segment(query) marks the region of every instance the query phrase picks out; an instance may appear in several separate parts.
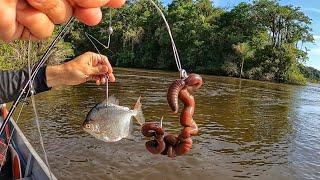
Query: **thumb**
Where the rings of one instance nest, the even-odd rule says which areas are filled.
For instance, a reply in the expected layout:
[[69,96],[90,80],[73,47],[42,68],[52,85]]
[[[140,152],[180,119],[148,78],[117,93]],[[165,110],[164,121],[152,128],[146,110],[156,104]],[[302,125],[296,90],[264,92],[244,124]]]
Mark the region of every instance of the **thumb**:
[[106,74],[108,73],[108,67],[105,65],[97,65],[99,66],[92,67],[89,72],[91,74],[87,74],[91,76],[93,75],[97,75]]
[[[17,22],[16,21],[16,14],[17,0],[6,1],[0,0],[0,27],[1,31],[0,32],[0,39],[2,39],[6,41],[10,41],[10,40],[14,39],[15,33],[17,32],[18,26]],[[20,32],[21,34],[21,29]]]

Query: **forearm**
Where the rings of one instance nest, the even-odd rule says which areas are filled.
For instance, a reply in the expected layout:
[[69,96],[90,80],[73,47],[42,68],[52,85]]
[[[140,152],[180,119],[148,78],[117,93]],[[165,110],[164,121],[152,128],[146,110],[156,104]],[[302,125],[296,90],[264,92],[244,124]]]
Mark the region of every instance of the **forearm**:
[[[82,77],[81,73],[76,73],[79,71],[77,70],[80,66],[80,65],[76,63],[70,66],[70,63],[66,63],[64,64],[52,66],[48,66],[46,70],[46,78],[48,87],[66,86],[73,85],[77,85],[85,82]],[[83,80],[80,81],[76,80],[80,78]]]
[[[10,102],[15,100],[18,96],[22,89],[25,85],[29,79],[29,75],[28,68],[26,68],[16,71],[0,71],[0,104]],[[46,78],[46,67],[42,67],[39,71],[36,76],[33,84],[34,86],[35,93],[40,93],[46,91],[50,89],[47,85]]]
[[63,74],[65,74],[65,70],[63,70],[63,65],[57,65],[55,66],[48,66],[46,70],[46,78],[48,87],[53,87],[61,85],[66,85],[65,81],[67,80],[65,79],[69,77]]

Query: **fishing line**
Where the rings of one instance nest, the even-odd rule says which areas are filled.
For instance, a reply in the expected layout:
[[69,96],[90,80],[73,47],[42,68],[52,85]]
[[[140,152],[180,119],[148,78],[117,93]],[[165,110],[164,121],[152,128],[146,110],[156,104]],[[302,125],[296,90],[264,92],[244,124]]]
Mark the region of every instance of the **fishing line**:
[[90,34],[86,32],[85,33],[86,37],[92,42],[90,43],[93,43],[92,38],[94,40],[106,49],[109,49],[109,47],[110,41],[109,43],[110,39],[109,37],[108,44],[107,46],[100,42],[100,41]]
[[[102,57],[102,56],[98,48],[94,42],[92,41],[94,40],[98,43],[104,48],[109,50],[111,38],[112,32],[113,34],[112,23],[112,10],[110,7],[109,12],[109,26],[107,31],[108,35],[108,42],[107,46],[105,45],[89,33],[85,32],[85,35],[89,40],[94,47],[97,52],[99,53],[101,59]],[[108,87],[109,81],[109,77],[106,73],[105,77],[106,81],[106,98],[108,101],[109,93],[109,85]]]
[[35,103],[34,93],[32,93],[33,90],[31,90],[31,97],[32,104],[34,111],[36,124],[37,126],[37,131],[38,129],[40,143],[43,151],[46,163],[46,164],[48,167],[49,172],[50,176],[50,179],[53,179],[52,174],[52,173],[48,159],[47,153],[45,149],[43,138],[41,131],[39,120],[38,114]]
[[173,51],[176,64],[181,77],[186,78],[186,73],[182,68],[181,63],[177,49],[172,35],[170,27],[162,11],[156,3],[152,0],[149,1],[153,4],[160,14],[165,23],[167,30],[169,34],[169,38],[170,36]]
[[[149,0],[153,6],[157,9],[165,23],[165,25],[166,27],[170,38],[173,51],[174,57],[178,71],[179,71],[180,78],[182,78],[184,79],[188,77],[187,72],[183,69],[182,68],[181,62],[179,56],[178,51],[175,44],[172,34],[171,29],[167,21],[165,16],[162,11],[159,7],[153,0]],[[160,121],[160,125],[162,129],[163,123],[163,116]]]
[[[85,33],[86,38],[87,37],[94,47],[99,54],[99,55],[102,60],[102,56],[99,50],[95,44],[90,37],[92,35],[89,35],[86,31]],[[106,99],[108,100],[109,95],[108,94],[108,83],[109,83],[108,79],[108,75],[105,75],[106,81]]]
[[163,117],[162,115],[160,122],[160,126],[162,129],[163,123]]
[[110,22],[109,20],[109,26],[107,32],[109,36],[108,39],[108,46],[106,47],[110,47],[110,41],[112,32],[113,34],[113,29],[111,25],[112,25],[112,10],[110,7],[109,12],[109,18]]
[[[11,132],[8,133],[11,133],[9,139],[7,141],[8,144],[4,152],[5,152],[4,155],[5,158],[7,155],[8,150],[9,148],[9,144],[11,144],[11,140],[14,133],[15,129],[16,128],[12,127]],[[26,103],[27,105],[26,101],[27,97],[24,98],[24,103],[22,103],[21,107],[15,122],[17,123],[15,124],[18,124],[21,113],[25,105]],[[3,161],[0,166],[0,171],[1,173],[2,169],[4,161]],[[30,88],[28,91],[29,94],[30,90]]]
[[66,34],[68,34],[69,31],[72,26],[72,25],[74,21],[74,17],[72,17],[63,28],[58,35],[54,40],[47,50],[45,54],[44,54],[36,68],[33,72],[31,79],[28,81],[34,80],[37,74],[40,69],[46,62],[46,61],[51,54],[53,53],[52,50],[59,41],[64,38]]
[[[106,49],[110,51],[109,47],[110,47],[111,36],[113,32],[112,23],[112,10],[110,7],[109,12],[109,26],[107,30],[108,35],[108,39],[107,46],[101,42],[93,36],[90,34],[86,32],[85,33],[86,36],[95,47],[97,50],[97,48],[93,41],[92,40],[92,39],[96,41],[99,44]],[[106,31],[101,31],[104,32]]]
[[36,75],[37,75],[39,70],[44,64],[47,61],[48,57],[51,53],[51,51],[59,41],[65,34],[68,30],[70,25],[74,22],[75,18],[73,17],[71,17],[56,37],[52,42],[48,49],[47,49],[45,53],[41,58],[35,69],[31,75],[31,80],[30,78],[22,89],[19,95],[13,103],[9,111],[7,116],[3,122],[0,129],[0,136],[4,131],[5,127],[10,120],[11,117],[14,111],[20,102],[27,90],[32,80],[35,79]]
[[[8,144],[4,152],[4,157],[8,156],[7,155],[8,150],[9,148],[9,144],[11,144],[11,140],[14,133],[15,129],[13,126],[10,132],[9,130],[10,135],[8,140],[7,138],[7,144]],[[22,100],[23,102],[22,104],[19,112],[15,122],[17,123],[15,124],[18,124],[22,111],[24,107],[27,102],[26,103],[27,96]],[[29,57],[30,40],[29,38],[28,51],[28,68],[29,72],[28,70],[29,77],[30,79],[31,73],[31,69]],[[0,166],[0,171],[1,173],[2,169],[4,161],[3,161]],[[29,94],[31,89],[29,87],[27,94]],[[25,58],[25,53],[24,56]]]
[[[51,180],[53,179],[52,174],[52,172],[49,163],[47,153],[44,146],[43,136],[42,135],[40,126],[38,113],[36,107],[34,93],[35,95],[35,92],[33,84],[33,80],[32,80],[29,85],[29,89],[31,93],[31,99],[32,105],[34,112],[35,116],[35,120],[37,127],[37,131],[38,129],[40,143],[43,151],[46,163],[47,166],[49,171],[50,177]],[[28,53],[28,61],[29,75],[29,79],[31,79],[31,64],[30,60],[31,54],[31,36],[29,36]]]
[[106,98],[108,102],[109,87],[108,85],[109,83],[109,79],[108,75],[105,76],[106,80]]
[[[17,123],[18,123],[21,113],[25,105],[26,104],[27,104],[26,100],[28,96],[28,95],[31,91],[30,84],[32,87],[32,83],[36,76],[39,70],[44,64],[52,53],[52,50],[55,46],[68,32],[70,25],[74,22],[75,18],[71,17],[69,20],[56,37],[53,41],[40,60],[37,66],[31,75],[31,67],[30,62],[29,60],[28,62],[28,69],[29,79],[17,98],[14,102],[9,111],[1,126],[0,135],[4,132],[5,127],[8,123],[9,122],[14,111],[17,107],[21,100],[23,102],[20,110],[17,117],[16,122]],[[8,144],[9,145],[11,141],[13,134],[15,130],[13,126],[12,131],[10,137],[8,141]],[[50,179],[54,179],[52,177],[52,173],[48,163],[47,158],[46,159],[47,164],[50,174]],[[30,46],[30,44],[29,44],[28,48],[28,60],[30,56],[29,52]],[[8,145],[7,147],[5,151],[5,157],[6,155],[9,147]],[[3,165],[1,162],[0,171],[1,172]],[[23,97],[26,92],[26,94],[24,98]],[[29,38],[29,42],[30,43],[30,37]],[[46,157],[46,152],[45,155]]]

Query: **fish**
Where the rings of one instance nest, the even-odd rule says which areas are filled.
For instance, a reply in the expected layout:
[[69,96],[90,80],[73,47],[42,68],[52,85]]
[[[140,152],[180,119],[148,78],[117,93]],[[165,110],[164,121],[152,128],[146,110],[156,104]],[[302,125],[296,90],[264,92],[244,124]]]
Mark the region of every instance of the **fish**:
[[133,119],[136,119],[139,124],[141,125],[145,123],[145,119],[142,110],[142,105],[140,101],[141,95],[138,99],[133,108],[134,109],[129,109],[128,107],[120,106],[118,100],[113,95],[108,98],[103,101],[104,102],[99,103],[92,108],[87,115],[82,125],[84,130],[96,138],[105,142],[114,142],[119,141],[124,138],[129,138],[132,134],[133,123]]

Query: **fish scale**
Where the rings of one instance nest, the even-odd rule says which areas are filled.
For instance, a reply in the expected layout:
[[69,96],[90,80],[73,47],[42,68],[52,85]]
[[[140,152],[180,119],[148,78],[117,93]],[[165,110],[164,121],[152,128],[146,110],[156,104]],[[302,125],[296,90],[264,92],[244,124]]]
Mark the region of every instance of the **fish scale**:
[[118,101],[113,95],[106,100],[98,104],[91,109],[88,114],[83,124],[83,127],[85,131],[92,135],[96,138],[106,142],[115,142],[120,140],[124,138],[128,138],[131,134],[132,126],[133,126],[132,121],[133,116],[141,124],[143,124],[145,120],[144,119],[141,107],[140,98],[137,101],[135,105],[133,110],[129,109],[128,107],[120,106]]

